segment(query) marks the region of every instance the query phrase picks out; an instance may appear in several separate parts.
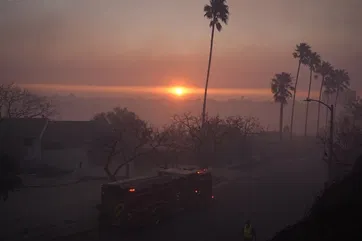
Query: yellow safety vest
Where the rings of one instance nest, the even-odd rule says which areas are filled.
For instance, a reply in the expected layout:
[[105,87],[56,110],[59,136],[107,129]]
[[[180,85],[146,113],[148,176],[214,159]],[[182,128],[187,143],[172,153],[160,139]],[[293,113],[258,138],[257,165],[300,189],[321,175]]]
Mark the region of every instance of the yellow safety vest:
[[252,227],[250,224],[249,227],[246,225],[244,227],[244,237],[248,239],[251,239],[252,237]]

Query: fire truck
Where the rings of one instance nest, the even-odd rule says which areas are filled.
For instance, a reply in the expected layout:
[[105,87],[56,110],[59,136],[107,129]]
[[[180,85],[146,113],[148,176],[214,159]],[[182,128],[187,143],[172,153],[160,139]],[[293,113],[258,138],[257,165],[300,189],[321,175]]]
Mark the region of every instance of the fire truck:
[[195,170],[175,169],[161,169],[156,176],[139,177],[122,181],[108,183],[101,186],[101,204],[97,206],[99,213],[99,223],[101,228],[110,227],[117,227],[125,231],[130,229],[152,225],[156,225],[167,218],[185,210],[190,210],[197,209],[201,207],[210,207],[213,199],[212,190],[212,178],[211,173],[206,170]]
[[183,209],[193,209],[208,208],[213,203],[214,197],[212,191],[212,174],[205,169],[202,170],[173,168],[171,169],[165,169],[159,171],[159,176],[171,176],[176,177],[182,180],[180,188],[177,194],[181,205]]

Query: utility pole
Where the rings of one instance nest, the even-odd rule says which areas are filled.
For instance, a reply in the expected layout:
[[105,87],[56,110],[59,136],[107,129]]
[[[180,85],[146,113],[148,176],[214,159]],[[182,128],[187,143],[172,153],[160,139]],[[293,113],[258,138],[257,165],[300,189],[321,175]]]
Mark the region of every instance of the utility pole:
[[321,104],[328,108],[330,112],[330,119],[329,138],[329,143],[328,170],[328,184],[329,184],[333,181],[334,177],[334,171],[335,171],[334,167],[335,167],[333,159],[333,155],[334,137],[334,107],[332,103],[332,105],[328,105],[325,103],[319,100],[317,100],[308,98],[303,101],[310,102],[316,102]]
[[334,108],[333,104],[331,105],[330,105],[328,109],[330,110],[330,129],[329,148],[329,166],[328,181],[330,182],[333,180],[334,176],[334,171],[333,154],[334,136]]

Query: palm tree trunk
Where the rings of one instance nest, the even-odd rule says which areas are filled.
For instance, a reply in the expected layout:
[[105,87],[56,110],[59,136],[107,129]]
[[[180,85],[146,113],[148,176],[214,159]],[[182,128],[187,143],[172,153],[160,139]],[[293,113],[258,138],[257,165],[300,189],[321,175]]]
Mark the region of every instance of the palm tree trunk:
[[339,89],[337,89],[336,94],[335,103],[334,110],[335,116],[336,114],[337,106],[339,94]]
[[[306,106],[306,110],[305,125],[304,135],[306,138],[307,134],[308,122],[309,106],[309,101],[307,101]],[[310,79],[309,83],[308,94],[307,98],[309,99],[310,98],[310,94],[312,81],[312,75],[313,71],[311,67],[310,69]]]
[[[316,133],[317,137],[319,135],[319,131],[320,117],[320,109],[321,105],[322,104],[318,103],[318,107],[317,122],[317,135]],[[325,77],[323,75],[322,78],[319,94],[319,101],[321,101],[322,93],[324,82]]]
[[[325,128],[327,132],[328,120],[328,116],[329,110],[330,109],[326,108],[325,107],[326,111],[325,114],[326,112],[325,121]],[[329,94],[325,95],[327,96],[326,104],[329,105],[330,94],[329,96]]]
[[[327,108],[325,108],[325,117],[324,134],[324,148],[325,150],[328,149],[328,127],[329,115],[329,111],[331,111]],[[326,93],[326,104],[329,105],[330,99],[330,93]]]
[[294,113],[295,103],[297,87],[299,76],[301,64],[301,61],[299,60],[298,66],[296,79],[293,94],[292,109],[291,116],[290,133],[290,139],[292,139],[293,135],[293,129],[294,117]]
[[284,103],[281,102],[280,107],[280,121],[279,125],[280,124],[279,128],[280,130],[279,129],[280,133],[280,140],[284,139],[283,138],[283,117]]
[[209,78],[211,66],[212,55],[213,49],[214,34],[215,30],[215,24],[213,24],[212,28],[211,39],[210,48],[209,57],[207,73],[206,81],[205,85],[204,96],[203,102],[202,117],[202,126],[203,126],[205,122],[206,106],[207,93],[208,87]]

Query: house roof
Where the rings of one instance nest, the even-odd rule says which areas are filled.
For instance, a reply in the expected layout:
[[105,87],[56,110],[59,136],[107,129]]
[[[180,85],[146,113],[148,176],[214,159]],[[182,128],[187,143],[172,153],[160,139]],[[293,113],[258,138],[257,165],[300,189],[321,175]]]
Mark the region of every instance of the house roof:
[[40,134],[46,123],[46,119],[40,118],[7,118],[0,121],[0,136],[3,137],[8,137],[23,138],[21,139],[28,138],[36,138],[40,136]]
[[79,147],[81,146],[102,134],[106,133],[107,131],[111,131],[108,125],[101,123],[93,121],[49,121],[48,125],[43,137],[42,142],[44,144],[54,142],[62,143],[63,146],[70,147]]

